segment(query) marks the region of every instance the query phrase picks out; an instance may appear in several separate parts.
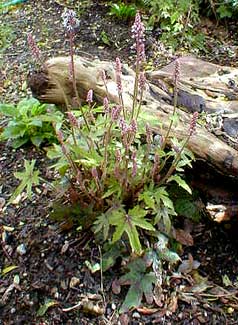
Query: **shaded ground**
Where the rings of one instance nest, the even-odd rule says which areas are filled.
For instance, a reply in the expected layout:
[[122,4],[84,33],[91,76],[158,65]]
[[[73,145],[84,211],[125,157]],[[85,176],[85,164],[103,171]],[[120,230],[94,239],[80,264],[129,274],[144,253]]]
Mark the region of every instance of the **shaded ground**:
[[[52,195],[50,187],[46,182],[37,188],[31,203],[23,197],[16,204],[6,207],[5,203],[17,184],[12,172],[21,169],[24,159],[36,159],[44,177],[49,181],[53,180],[54,175],[48,170],[44,152],[31,147],[15,151],[8,144],[0,144],[1,155],[0,160],[0,222],[1,232],[0,265],[1,272],[7,266],[17,266],[17,268],[0,277],[0,324],[117,324],[119,319],[118,310],[125,292],[118,296],[111,294],[111,284],[117,275],[116,270],[101,277],[99,273],[92,274],[85,264],[86,259],[91,263],[100,262],[99,247],[89,240],[91,234],[81,234],[52,221],[48,216],[50,211],[49,202]],[[182,295],[183,287],[187,287],[189,293],[189,274],[181,278],[174,275],[163,289],[161,306],[158,304],[152,315],[146,315],[145,310],[135,310],[121,318],[121,324],[126,324],[126,317],[130,324],[238,324],[238,304],[237,287],[238,258],[236,232],[231,230],[237,229],[237,224],[218,225],[206,219],[199,224],[192,225],[193,246],[185,249],[183,253],[183,259],[187,258],[189,253],[200,262],[199,272],[216,290],[208,296],[200,290],[192,293],[192,300]],[[27,33],[32,30],[42,51],[44,58],[68,53],[67,45],[61,25],[60,16],[64,8],[53,1],[28,1],[24,6],[3,16],[14,30],[12,43],[2,54],[2,73],[0,77],[0,99],[17,101],[19,97],[24,97],[28,92],[25,86],[26,75],[32,60],[26,44]],[[122,59],[132,62],[128,49],[131,44],[128,25],[117,22],[106,16],[107,8],[99,2],[84,8],[82,3],[79,7],[81,18],[80,30],[76,38],[76,53],[90,55],[108,59],[116,57],[119,52]],[[173,57],[161,51],[156,34],[147,35],[147,51],[154,65],[167,63]],[[211,44],[211,51],[205,55],[216,60],[224,58],[224,63],[228,64],[225,46],[215,47],[216,41],[208,39]],[[43,316],[41,306],[45,304],[48,298],[53,304]],[[66,310],[70,307],[77,305],[79,301],[84,301],[82,309]],[[233,283],[227,283],[227,293],[219,287],[224,286],[224,275]],[[226,48],[234,50],[234,43],[227,39]],[[172,294],[176,296],[177,305],[170,298]],[[109,45],[105,44],[105,33],[108,37]],[[236,52],[230,59],[235,63]],[[212,28],[205,24],[208,33]],[[222,28],[223,38],[226,32]],[[227,37],[231,36],[227,31]]]

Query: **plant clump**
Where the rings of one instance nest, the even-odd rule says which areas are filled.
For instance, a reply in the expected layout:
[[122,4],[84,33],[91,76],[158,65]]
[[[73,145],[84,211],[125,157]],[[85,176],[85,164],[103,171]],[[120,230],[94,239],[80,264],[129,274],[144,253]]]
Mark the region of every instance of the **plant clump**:
[[[197,113],[194,113],[186,138],[180,142],[175,138],[171,138],[170,132],[179,117],[176,110],[176,102],[180,71],[180,67],[177,63],[174,78],[174,109],[167,132],[165,137],[153,134],[152,129],[153,124],[159,122],[142,110],[143,95],[147,86],[144,69],[146,60],[145,51],[144,27],[139,12],[135,17],[135,21],[132,27],[132,35],[136,52],[133,103],[129,110],[124,101],[122,75],[122,64],[120,58],[116,58],[115,71],[118,99],[117,103],[109,102],[109,96],[105,97],[101,106],[95,106],[93,98],[93,90],[89,89],[86,100],[87,105],[80,106],[75,76],[74,63],[74,39],[75,27],[79,25],[77,19],[72,11],[67,10],[63,17],[67,34],[69,38],[71,63],[69,69],[69,74],[75,94],[75,110],[66,101],[67,111],[67,123],[52,123],[58,142],[48,149],[47,156],[54,161],[53,167],[58,177],[53,185],[61,192],[62,202],[74,212],[74,219],[83,231],[90,229],[94,234],[95,240],[103,246],[102,272],[113,266],[118,256],[125,256],[130,262],[126,268],[130,270],[114,285],[115,292],[120,291],[120,286],[127,284],[130,288],[121,310],[122,312],[139,304],[144,293],[148,302],[152,303],[151,294],[154,284],[158,282],[163,268],[163,261],[172,264],[180,260],[179,255],[171,249],[169,238],[171,237],[172,226],[177,214],[168,190],[171,183],[176,183],[191,195],[191,190],[183,178],[184,167],[189,166],[194,158],[192,154],[186,147],[189,139],[195,132]],[[33,171],[34,163],[28,165],[27,175],[34,173],[34,181],[28,187],[25,183],[28,178],[24,176],[24,172],[15,176],[25,182],[20,189],[22,190],[27,186],[27,193],[31,195],[31,186],[39,182],[38,174]],[[107,76],[102,70],[101,77],[107,91]],[[138,279],[143,285],[138,289]],[[172,148],[166,148],[169,141]]]

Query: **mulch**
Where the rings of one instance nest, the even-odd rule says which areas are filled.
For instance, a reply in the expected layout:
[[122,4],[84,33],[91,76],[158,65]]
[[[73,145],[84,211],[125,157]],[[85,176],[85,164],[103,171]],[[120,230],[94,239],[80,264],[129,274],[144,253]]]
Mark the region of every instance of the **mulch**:
[[[46,158],[44,149],[39,149],[29,146],[14,151],[8,143],[0,143],[0,231],[1,235],[0,256],[0,271],[3,272],[9,266],[17,267],[0,276],[0,324],[74,324],[145,324],[238,324],[238,256],[235,224],[228,223],[220,225],[206,218],[202,219],[199,224],[193,224],[191,234],[194,241],[193,247],[185,247],[182,253],[182,260],[186,260],[190,254],[200,263],[199,274],[211,284],[217,291],[208,297],[197,292],[191,294],[193,299],[187,300],[176,294],[185,287],[189,287],[188,279],[181,279],[175,274],[169,284],[165,285],[161,294],[163,303],[152,312],[150,306],[129,312],[120,316],[118,310],[125,296],[126,289],[119,295],[113,295],[111,288],[112,281],[119,276],[119,268],[105,273],[102,278],[99,272],[93,273],[85,262],[100,263],[100,246],[92,241],[90,232],[85,234],[71,228],[62,227],[62,223],[56,222],[50,217],[51,205],[55,195],[49,185],[54,179],[54,174],[49,167],[50,163]],[[0,93],[1,101],[14,102],[30,94],[26,86],[27,74],[34,66],[26,41],[28,32],[32,32],[35,36],[44,58],[68,54],[68,46],[61,23],[61,14],[64,8],[62,1],[45,1],[29,1],[9,12],[0,14],[13,30],[11,43],[0,53],[1,57]],[[88,6],[85,1],[69,1],[80,14],[80,29],[76,37],[76,53],[103,59],[114,59],[120,52],[120,57],[129,63],[133,62],[130,47],[132,43],[130,36],[128,24],[114,20],[106,14],[109,10],[103,2],[97,1]],[[24,195],[13,205],[6,205],[7,200],[18,184],[13,174],[22,168],[24,159],[36,159],[38,168],[46,181],[35,188],[32,200],[28,201]],[[149,33],[147,48],[151,62],[156,66],[167,64],[174,56],[164,52],[159,45],[157,36]],[[229,48],[237,45],[228,38],[226,44]],[[212,44],[210,53],[206,54],[209,60],[216,48]],[[178,298],[173,305],[171,299],[172,293]],[[105,44],[103,36],[107,36],[109,44]],[[235,56],[230,59],[235,64]],[[224,63],[228,63],[226,54]],[[172,270],[167,270],[168,274],[172,274]],[[207,25],[207,30],[213,29]]]

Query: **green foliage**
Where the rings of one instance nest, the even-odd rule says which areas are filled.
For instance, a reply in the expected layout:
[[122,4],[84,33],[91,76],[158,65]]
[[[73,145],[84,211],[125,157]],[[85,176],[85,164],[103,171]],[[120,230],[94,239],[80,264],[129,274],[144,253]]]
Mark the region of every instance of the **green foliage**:
[[17,148],[31,141],[36,147],[40,146],[44,142],[52,143],[56,141],[55,131],[51,123],[55,123],[57,128],[61,126],[63,118],[63,114],[56,110],[56,108],[52,105],[42,104],[37,100],[33,98],[21,100],[16,106],[11,104],[0,104],[0,114],[8,118],[8,123],[0,135],[0,141],[11,140],[12,147]]
[[139,237],[139,234],[136,227],[151,231],[155,231],[155,229],[145,218],[147,214],[146,210],[141,208],[137,205],[132,209],[129,209],[128,213],[124,209],[120,210],[118,209],[112,213],[109,217],[109,224],[115,226],[115,231],[112,238],[112,243],[116,242],[121,238],[124,233],[126,233],[129,239],[130,244],[132,251],[139,255],[142,253],[142,249]]
[[228,0],[213,2],[215,1],[197,0],[199,4],[200,8],[200,15],[210,16],[214,18],[219,21],[219,20],[226,19],[236,19],[238,15],[238,1],[236,0]]
[[237,18],[238,12],[238,1],[236,0],[224,0],[226,1],[219,2],[214,4],[214,7],[212,7],[213,11],[215,11],[217,18],[221,19],[226,18]]
[[113,3],[111,6],[110,11],[110,15],[115,16],[117,19],[122,20],[126,20],[126,21],[135,17],[137,9],[135,5],[130,5],[122,2],[120,3]]
[[26,189],[27,196],[30,200],[32,196],[32,189],[33,185],[38,186],[41,178],[39,176],[39,172],[38,170],[34,171],[35,164],[35,160],[32,160],[31,162],[24,160],[24,166],[25,170],[22,172],[16,172],[15,171],[14,176],[21,181],[20,183],[12,195],[9,201],[9,203],[11,203]]
[[183,0],[179,1],[173,0],[144,0],[144,4],[148,9],[149,14],[149,18],[148,25],[153,26],[159,24],[162,31],[162,35],[161,40],[167,45],[171,46],[175,48],[179,46],[186,46],[190,48],[195,47],[202,48],[203,44],[203,35],[196,32],[194,28],[199,21],[199,2],[196,0]]
[[148,303],[151,303],[153,300],[153,286],[157,281],[156,277],[154,272],[148,272],[147,267],[146,260],[142,258],[138,258],[131,262],[127,265],[129,272],[122,276],[117,283],[118,286],[125,285],[131,285],[128,291],[125,299],[120,309],[120,313],[126,312],[130,309],[139,306],[141,302],[143,295],[145,296]]
[[168,262],[171,264],[175,264],[180,261],[178,254],[174,252],[168,247],[169,241],[167,237],[161,234],[156,233],[155,236],[155,240],[151,242],[154,248],[148,248],[145,252],[143,256],[135,258],[127,264],[126,269],[127,272],[121,277],[113,282],[113,289],[114,293],[120,293],[121,289],[121,286],[125,285],[130,286],[125,299],[120,309],[120,313],[126,312],[132,308],[138,307],[141,303],[143,296],[145,297],[147,304],[152,304],[154,299],[154,288],[158,281],[157,275],[159,272],[162,276],[162,262]]

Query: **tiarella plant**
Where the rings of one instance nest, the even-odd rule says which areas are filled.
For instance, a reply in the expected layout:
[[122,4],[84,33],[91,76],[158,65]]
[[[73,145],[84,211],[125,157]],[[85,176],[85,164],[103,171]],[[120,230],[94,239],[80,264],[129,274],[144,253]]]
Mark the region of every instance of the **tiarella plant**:
[[[190,188],[181,176],[185,166],[191,166],[192,154],[186,147],[189,138],[195,131],[197,112],[193,117],[186,138],[181,142],[171,138],[170,132],[176,120],[176,102],[179,79],[179,66],[177,62],[174,80],[174,109],[168,129],[164,136],[158,134],[154,135],[151,129],[155,119],[142,111],[142,101],[146,86],[146,80],[144,71],[145,59],[144,34],[144,27],[139,13],[136,14],[135,21],[132,27],[132,34],[136,51],[133,102],[130,110],[124,103],[121,60],[116,57],[115,68],[116,81],[119,103],[110,103],[108,94],[104,99],[102,106],[96,107],[93,102],[93,90],[89,90],[86,98],[87,106],[81,106],[77,89],[74,65],[74,27],[79,25],[73,11],[66,11],[63,16],[64,22],[70,42],[70,53],[71,61],[69,73],[75,93],[76,103],[80,108],[73,111],[66,100],[68,122],[69,128],[65,129],[55,128],[59,144],[55,144],[48,151],[48,157],[55,160],[53,167],[59,174],[57,186],[61,186],[61,192],[68,207],[72,207],[72,214],[83,230],[91,228],[94,232],[96,240],[105,243],[102,267],[104,271],[113,265],[117,257],[130,253],[134,258],[134,262],[128,265],[130,272],[119,280],[118,285],[131,284],[130,290],[121,311],[139,304],[144,292],[150,294],[154,283],[158,280],[157,276],[162,267],[163,260],[173,264],[179,260],[179,256],[169,249],[169,237],[171,233],[171,226],[176,213],[167,189],[170,182],[175,182],[191,194]],[[142,280],[143,286],[139,289],[135,282],[135,276]],[[107,92],[107,84],[106,73],[102,71],[102,78]],[[171,145],[171,149],[166,148],[169,141]]]
[[[179,78],[179,67],[176,63],[175,80],[175,95],[174,112],[167,132],[164,138],[158,135],[154,137],[149,122],[153,123],[151,118],[140,110],[146,83],[144,69],[145,60],[144,39],[144,27],[138,12],[132,30],[136,51],[136,70],[134,86],[133,103],[130,111],[125,107],[123,98],[122,77],[122,66],[119,58],[116,59],[115,70],[119,104],[109,103],[108,96],[104,98],[103,106],[95,108],[93,104],[93,91],[89,90],[87,97],[87,106],[81,107],[79,111],[72,111],[68,108],[69,123],[72,131],[70,135],[58,129],[57,136],[60,144],[48,150],[48,157],[52,159],[58,159],[54,166],[64,180],[63,185],[70,204],[77,204],[82,210],[90,211],[94,232],[112,244],[127,238],[132,252],[141,255],[144,250],[144,236],[143,231],[156,233],[157,229],[162,229],[169,235],[171,228],[171,218],[176,215],[173,204],[166,188],[168,183],[174,181],[186,190],[192,192],[180,175],[185,165],[190,165],[193,155],[185,148],[189,138],[194,132],[197,115],[193,116],[187,138],[182,142],[172,139],[172,149],[168,151],[166,147],[176,115],[176,95]],[[63,18],[71,41],[73,38],[74,29],[68,27],[74,18],[71,12],[67,12]],[[78,99],[75,76],[72,41],[70,53],[71,57],[70,76]],[[102,72],[102,78],[107,90],[106,73]],[[68,183],[66,188],[65,179]]]

